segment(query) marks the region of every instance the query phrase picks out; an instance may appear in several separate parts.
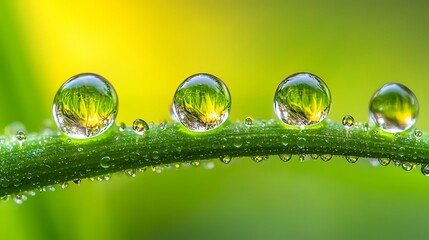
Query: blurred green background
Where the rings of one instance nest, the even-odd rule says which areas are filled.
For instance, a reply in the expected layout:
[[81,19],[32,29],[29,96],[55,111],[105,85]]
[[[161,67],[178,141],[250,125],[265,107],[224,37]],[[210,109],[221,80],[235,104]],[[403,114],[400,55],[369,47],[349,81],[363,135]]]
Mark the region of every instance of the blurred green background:
[[[189,75],[200,72],[208,72],[224,80],[231,92],[233,104],[230,119],[235,120],[249,116],[266,119],[274,117],[272,101],[275,88],[285,77],[296,72],[307,71],[319,75],[328,85],[334,98],[329,118],[338,121],[346,114],[354,115],[356,121],[368,121],[368,101],[377,88],[388,82],[400,82],[411,88],[419,99],[421,107],[417,127],[429,132],[429,100],[427,74],[429,50],[429,6],[426,1],[186,1],[67,1],[29,0],[25,1],[0,1],[0,129],[15,121],[23,122],[29,131],[40,131],[44,119],[51,119],[51,107],[53,96],[63,82],[73,75],[84,72],[95,72],[109,79],[119,94],[120,104],[118,122],[123,121],[130,125],[135,118],[158,122],[169,118],[169,106],[176,87]],[[215,168],[210,170],[203,167],[139,174],[135,179],[115,174],[110,182],[92,183],[86,180],[79,186],[72,184],[68,189],[38,194],[20,206],[10,201],[0,205],[0,239],[411,239],[424,238],[427,233],[426,219],[429,213],[425,206],[429,200],[429,179],[424,178],[417,169],[407,172],[393,166],[375,167],[363,159],[352,165],[341,158],[335,158],[328,163],[317,161],[298,162],[296,156],[287,164],[272,156],[268,161],[256,165],[249,159],[235,159],[227,167],[215,161]]]

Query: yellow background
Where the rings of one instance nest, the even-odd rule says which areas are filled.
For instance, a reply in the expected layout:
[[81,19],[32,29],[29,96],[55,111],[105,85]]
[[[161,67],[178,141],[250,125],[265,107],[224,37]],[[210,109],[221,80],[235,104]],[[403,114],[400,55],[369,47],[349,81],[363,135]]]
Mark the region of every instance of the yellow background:
[[[388,82],[400,82],[412,89],[422,105],[416,127],[425,130],[429,129],[427,65],[429,53],[428,41],[429,7],[425,1],[222,1],[67,1],[28,0],[0,4],[0,128],[16,120],[24,123],[28,131],[39,131],[45,119],[51,119],[52,99],[61,84],[73,75],[84,72],[94,72],[106,77],[115,87],[120,100],[118,122],[125,121],[129,126],[135,118],[158,122],[169,119],[169,108],[175,89],[184,78],[199,72],[207,72],[221,78],[228,86],[232,96],[231,120],[243,119],[248,116],[265,119],[274,117],[272,100],[277,85],[288,75],[302,71],[312,72],[322,78],[331,90],[333,102],[329,118],[338,122],[346,114],[353,115],[357,121],[368,121],[368,105],[370,97],[380,86]],[[328,163],[310,160],[300,164],[295,156],[289,163],[283,163],[273,156],[267,161],[256,165],[249,159],[234,159],[230,165],[224,166],[216,161],[213,171],[203,167],[142,174],[133,179],[115,174],[110,182],[92,183],[86,180],[79,186],[72,185],[65,190],[37,194],[22,205],[16,205],[11,201],[0,204],[0,239],[388,239],[414,239],[426,236],[426,224],[429,181],[416,169],[409,173],[393,166],[375,168],[365,158],[353,165],[340,158],[335,158]]]

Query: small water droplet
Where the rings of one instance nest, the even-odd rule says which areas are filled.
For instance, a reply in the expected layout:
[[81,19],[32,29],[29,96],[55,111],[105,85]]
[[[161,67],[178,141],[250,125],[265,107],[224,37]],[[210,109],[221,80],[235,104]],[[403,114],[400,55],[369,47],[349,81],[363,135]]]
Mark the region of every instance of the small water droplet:
[[267,155],[260,155],[262,156],[257,156],[251,157],[252,160],[258,163],[264,161],[268,159],[270,157]]
[[400,167],[402,163],[400,162],[402,161],[396,160],[392,160],[392,161],[396,167]]
[[183,81],[179,86],[174,96],[173,103],[173,111],[177,120],[188,129],[193,131],[200,132],[211,130],[217,128],[225,122],[229,116],[231,104],[231,99],[229,91],[225,84],[218,78],[212,75],[203,73],[193,75]]
[[77,150],[79,151],[77,152],[82,152],[84,149],[81,147],[80,146]]
[[416,139],[420,139],[423,135],[423,132],[420,130],[417,129],[414,131],[414,135]]
[[200,165],[200,161],[198,160],[193,160],[195,161],[191,161],[191,165],[195,167],[201,166]]
[[181,167],[181,163],[175,163],[174,166],[176,169],[180,169]]
[[159,125],[160,129],[164,131],[167,129],[167,122],[166,121],[162,121]]
[[404,85],[397,83],[389,83],[381,87],[371,98],[369,109],[371,120],[385,132],[394,133],[402,132],[408,130],[415,124],[419,110],[418,100],[412,91]]
[[368,131],[369,129],[369,124],[366,122],[365,121],[362,125],[362,127],[364,131]]
[[348,162],[351,163],[356,163],[357,162],[359,158],[356,156],[347,156],[345,157]]
[[70,137],[81,139],[94,137],[101,134],[111,127],[116,117],[118,110],[118,99],[115,91],[112,85],[105,79],[98,75],[90,73],[85,73],[74,76],[64,83],[58,91],[54,99],[53,108],[53,115],[56,123],[60,130]]
[[229,164],[231,162],[232,158],[228,155],[225,155],[220,157],[220,161],[225,164]]
[[287,135],[283,135],[281,138],[282,144],[284,146],[288,146],[289,142],[288,140],[288,136]]
[[25,131],[23,130],[18,130],[16,134],[16,138],[20,143],[24,142],[27,138],[27,135]]
[[310,73],[298,73],[290,76],[280,83],[276,91],[274,98],[274,106],[276,114],[284,123],[288,125],[304,127],[304,126],[317,124],[324,120],[330,110],[331,104],[331,94],[326,84],[318,77]]
[[106,169],[110,167],[112,162],[110,157],[109,156],[105,156],[103,157],[102,157],[100,162],[100,166]]
[[64,182],[60,184],[61,188],[64,189],[68,188],[69,185],[68,182]]
[[279,156],[280,160],[285,161],[283,162],[288,162],[292,157],[292,155],[290,154],[280,154]]
[[152,154],[152,158],[156,160],[159,159],[160,155],[158,151],[153,151]]
[[386,166],[390,164],[391,160],[388,158],[379,158],[378,161],[381,166]]
[[332,159],[332,155],[330,154],[324,154],[320,155],[320,158],[324,161],[326,162]]
[[135,177],[136,176],[136,172],[135,169],[128,169],[124,171],[125,175],[129,177]]
[[347,115],[343,117],[342,122],[343,125],[347,130],[351,128],[354,124],[354,119],[351,115]]
[[138,172],[142,173],[146,172],[147,168],[146,166],[144,167],[142,167],[138,169]]
[[302,154],[298,156],[300,162],[304,162],[305,160],[305,155],[302,155]]
[[421,171],[424,176],[429,176],[429,164],[424,164],[423,166],[422,164]]
[[406,162],[402,163],[402,168],[406,171],[411,171],[416,165],[415,163],[409,162]]
[[55,187],[53,185],[49,185],[48,187],[47,185],[47,189],[53,192],[54,190],[55,192]]
[[80,185],[82,180],[79,178],[75,178],[73,181],[74,183],[79,185],[79,183]]
[[311,154],[310,157],[315,160],[320,156],[317,154]]
[[121,122],[119,128],[120,131],[123,132],[126,130],[126,124],[123,122]]
[[133,123],[133,128],[134,132],[140,135],[142,135],[147,131],[149,130],[149,126],[148,125],[144,120],[140,119],[136,119]]
[[247,127],[251,127],[253,125],[254,119],[251,117],[246,117],[244,121],[245,126]]
[[27,199],[23,196],[26,196],[21,194],[17,194],[13,197],[13,201],[17,204],[21,204]]

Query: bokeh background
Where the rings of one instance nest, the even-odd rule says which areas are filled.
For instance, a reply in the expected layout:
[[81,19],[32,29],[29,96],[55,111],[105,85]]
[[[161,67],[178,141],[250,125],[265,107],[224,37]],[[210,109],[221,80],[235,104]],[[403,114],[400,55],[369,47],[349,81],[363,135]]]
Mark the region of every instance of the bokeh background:
[[[274,117],[272,104],[273,94],[278,84],[288,75],[302,71],[312,72],[324,79],[332,93],[334,103],[328,118],[338,121],[346,114],[352,114],[357,121],[368,121],[368,102],[373,93],[386,82],[400,82],[411,88],[419,99],[421,107],[417,128],[429,131],[428,57],[429,53],[429,7],[426,1],[317,1],[313,0],[303,1],[134,1],[67,1],[30,0],[26,1],[0,1],[0,129],[17,120],[24,123],[28,131],[40,131],[45,119],[51,119],[52,99],[61,84],[73,75],[84,72],[95,72],[109,79],[119,94],[120,104],[118,120],[131,124],[136,117],[156,122],[169,119],[169,106],[176,87],[189,75],[200,72],[208,72],[224,80],[231,92],[233,102],[230,120],[250,117],[266,119]],[[139,174],[135,179],[115,174],[109,182],[90,182],[85,179],[80,186],[72,185],[67,189],[38,194],[20,206],[10,201],[0,204],[0,239],[417,239],[426,237],[429,195],[429,180],[422,176],[417,168],[409,173],[393,166],[378,167],[363,159],[353,165],[338,157],[327,163],[312,160],[300,164],[295,156],[288,164],[272,156],[268,161],[256,165],[249,159],[235,159],[227,167],[215,161],[215,168],[210,170],[203,167]]]

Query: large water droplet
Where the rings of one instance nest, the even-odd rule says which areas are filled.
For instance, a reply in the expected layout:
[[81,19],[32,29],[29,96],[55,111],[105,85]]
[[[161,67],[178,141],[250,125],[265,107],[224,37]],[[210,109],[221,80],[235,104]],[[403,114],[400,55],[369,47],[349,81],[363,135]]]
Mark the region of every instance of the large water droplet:
[[402,163],[402,168],[406,171],[411,171],[416,165],[415,163],[409,162],[406,162]]
[[318,77],[309,73],[298,73],[288,77],[282,82],[281,82],[276,91],[274,98],[274,106],[277,116],[286,124],[294,126],[303,126],[316,124],[322,121],[327,115],[330,109],[331,103],[331,97],[330,92],[326,84]]
[[149,127],[148,125],[144,120],[140,119],[136,119],[133,123],[133,128],[134,132],[140,135],[143,135],[148,129],[149,131]]
[[356,156],[347,156],[345,157],[348,162],[351,163],[356,163],[357,162],[359,158]]
[[64,83],[58,91],[54,99],[53,108],[53,115],[57,125],[67,136],[80,139],[94,137],[99,135],[106,131],[114,122],[118,111],[118,99],[115,91],[111,84],[105,79],[97,74],[85,73],[73,77]]
[[421,166],[421,171],[424,176],[429,176],[429,164],[425,164]]
[[402,84],[394,83],[390,83],[381,87],[373,96],[370,102],[369,109],[371,120],[383,130],[390,133],[396,133],[405,131],[411,128],[415,124],[419,110],[418,100],[411,90]]
[[211,130],[217,128],[226,121],[229,115],[231,104],[231,99],[229,91],[225,84],[221,80],[214,76],[209,74],[197,74],[191,76],[182,82],[176,91],[173,101],[173,111],[178,121],[189,130],[200,132]]

